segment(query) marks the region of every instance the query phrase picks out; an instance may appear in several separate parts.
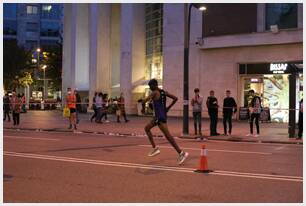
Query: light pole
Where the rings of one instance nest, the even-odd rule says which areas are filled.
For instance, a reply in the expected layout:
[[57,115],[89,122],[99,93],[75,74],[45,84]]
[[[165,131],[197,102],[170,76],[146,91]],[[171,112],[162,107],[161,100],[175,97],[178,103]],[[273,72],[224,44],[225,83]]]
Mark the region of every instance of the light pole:
[[43,100],[47,99],[46,98],[46,92],[47,94],[46,89],[46,84],[45,71],[47,66],[45,65],[42,67],[43,71],[43,85],[44,83],[43,92]]
[[39,48],[36,49],[37,55],[37,71],[38,73],[36,74],[39,74],[40,68],[40,55],[41,49]]
[[185,16],[184,21],[184,68],[184,81],[183,79],[184,90],[183,97],[184,95],[183,108],[183,135],[188,135],[189,133],[189,91],[188,93],[189,87],[189,51],[190,31],[190,24],[191,8],[194,7],[202,11],[206,11],[206,7],[200,4],[196,4],[190,3],[188,7],[188,4],[185,4],[184,12]]

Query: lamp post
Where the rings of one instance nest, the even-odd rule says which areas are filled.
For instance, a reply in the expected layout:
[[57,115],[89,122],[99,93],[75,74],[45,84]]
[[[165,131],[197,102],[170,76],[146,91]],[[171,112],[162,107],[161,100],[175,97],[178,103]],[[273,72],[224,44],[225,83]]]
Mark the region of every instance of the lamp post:
[[190,3],[192,4],[185,4],[184,12],[185,16],[184,21],[184,68],[184,78],[183,82],[184,88],[183,97],[184,95],[183,108],[183,135],[188,135],[189,133],[189,82],[189,51],[190,31],[190,22],[191,10],[193,6],[201,11],[205,11],[206,7],[200,4],[196,4]]
[[46,81],[45,74],[45,70],[47,66],[45,65],[42,67],[43,71],[43,85],[44,83],[43,90],[43,100],[47,99],[46,98],[46,92],[47,94],[46,89]]
[[39,71],[40,67],[40,55],[41,49],[39,48],[36,49],[37,55],[37,71],[38,73],[36,74],[40,74],[39,73],[40,69]]

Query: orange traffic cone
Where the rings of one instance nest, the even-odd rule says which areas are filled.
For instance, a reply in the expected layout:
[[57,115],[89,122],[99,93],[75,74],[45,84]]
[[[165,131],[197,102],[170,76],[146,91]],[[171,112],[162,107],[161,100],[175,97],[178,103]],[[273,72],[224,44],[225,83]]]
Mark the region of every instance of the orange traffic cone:
[[207,157],[206,159],[207,154],[207,150],[205,146],[206,145],[202,145],[201,153],[200,162],[199,169],[195,170],[195,172],[208,173],[212,171],[210,170],[208,170]]

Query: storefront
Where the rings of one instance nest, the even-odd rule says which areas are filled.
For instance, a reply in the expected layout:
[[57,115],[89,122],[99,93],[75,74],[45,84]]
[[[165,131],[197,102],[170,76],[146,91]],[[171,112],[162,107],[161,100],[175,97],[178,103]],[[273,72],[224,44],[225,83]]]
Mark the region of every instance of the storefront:
[[266,121],[279,122],[290,122],[289,118],[294,122],[298,122],[298,112],[294,109],[298,109],[298,103],[303,96],[303,72],[302,74],[303,66],[302,62],[284,62],[280,63],[247,64],[239,64],[239,71],[241,86],[241,99],[240,103],[242,108],[247,108],[250,101],[250,98],[247,92],[251,89],[255,90],[256,95],[260,96],[262,100],[262,104],[266,112],[270,113],[265,118]]

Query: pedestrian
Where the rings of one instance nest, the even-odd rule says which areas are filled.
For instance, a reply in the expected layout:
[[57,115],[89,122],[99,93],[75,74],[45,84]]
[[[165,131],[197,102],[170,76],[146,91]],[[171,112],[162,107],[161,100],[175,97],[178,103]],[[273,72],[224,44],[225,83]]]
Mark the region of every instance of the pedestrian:
[[74,91],[74,94],[76,98],[76,124],[79,124],[79,113],[82,111],[81,98],[76,88]]
[[210,91],[210,95],[207,99],[206,104],[208,109],[208,113],[210,118],[210,136],[215,136],[220,135],[217,131],[218,113],[218,101],[216,97],[214,95],[214,91],[212,90]]
[[95,102],[97,113],[95,121],[97,123],[102,123],[101,119],[102,113],[102,103],[103,93],[101,92],[96,96],[95,101]]
[[[146,103],[148,101],[153,101],[153,105],[155,114],[154,118],[145,126],[145,131],[148,137],[153,148],[153,150],[147,155],[151,157],[159,154],[160,152],[159,148],[155,145],[151,131],[152,127],[158,126],[159,128],[163,133],[169,142],[174,148],[178,154],[179,156],[179,164],[182,164],[188,156],[188,153],[181,150],[174,139],[170,133],[168,129],[167,122],[167,113],[171,107],[175,104],[178,98],[175,96],[169,93],[168,92],[158,88],[158,83],[156,79],[151,79],[148,84],[152,92],[148,97],[143,100],[143,103]],[[172,103],[167,107],[166,106],[166,98],[168,97],[172,99]]]
[[195,95],[193,99],[192,97],[191,104],[193,108],[193,112],[194,128],[194,134],[196,135],[198,134],[197,129],[198,127],[199,131],[199,135],[201,136],[201,139],[203,139],[201,130],[202,110],[203,97],[201,96],[200,95],[200,90],[197,88],[195,88],[194,91]]
[[106,94],[103,94],[102,109],[102,115],[104,118],[104,122],[108,123],[109,122],[107,118],[107,114],[109,105],[108,94],[104,93]]
[[118,99],[116,96],[113,102],[115,112],[117,119],[117,123],[120,123],[120,116],[121,114],[120,109],[118,103]]
[[15,92],[13,92],[11,100],[11,105],[13,117],[14,126],[19,125],[20,121],[21,104],[20,96],[21,97],[18,93],[18,97]]
[[90,121],[92,122],[95,117],[96,119],[97,114],[97,110],[95,102],[96,98],[98,94],[96,91],[94,94],[92,108],[94,112],[94,113],[91,118]]
[[22,113],[26,113],[27,112],[26,109],[26,98],[23,92],[21,95],[21,104],[22,102],[21,111]]
[[301,139],[303,134],[303,99],[301,99],[301,101],[299,103],[299,117],[298,126],[299,130],[298,131],[298,135],[297,139]]
[[70,125],[68,129],[72,129],[72,125],[74,125],[74,130],[77,130],[76,123],[76,97],[74,93],[72,92],[71,88],[67,88],[67,92],[66,101],[68,107],[70,111],[70,115],[69,120]]
[[118,100],[118,104],[120,109],[120,114],[119,119],[117,115],[117,122],[120,122],[120,117],[123,116],[126,123],[129,121],[126,116],[125,107],[125,103],[124,94],[121,92],[120,96]]
[[249,105],[249,109],[250,117],[249,121],[250,125],[250,133],[245,136],[253,136],[253,124],[255,118],[255,122],[257,134],[255,135],[254,136],[254,137],[258,137],[260,133],[259,126],[259,122],[260,114],[262,110],[261,101],[260,97],[256,95],[255,94],[254,90],[250,90],[249,92],[250,98],[251,96],[251,101]]
[[230,90],[227,90],[226,93],[226,97],[224,98],[223,105],[223,117],[224,135],[228,136],[227,135],[227,122],[229,126],[229,129],[228,134],[231,135],[232,129],[232,115],[236,113],[237,111],[237,106],[236,102],[234,98],[229,95],[231,94]]
[[7,120],[6,119],[7,116],[8,118],[8,122],[10,122],[10,99],[7,92],[6,94],[5,92],[5,96],[3,98],[3,114],[4,116],[3,121]]

